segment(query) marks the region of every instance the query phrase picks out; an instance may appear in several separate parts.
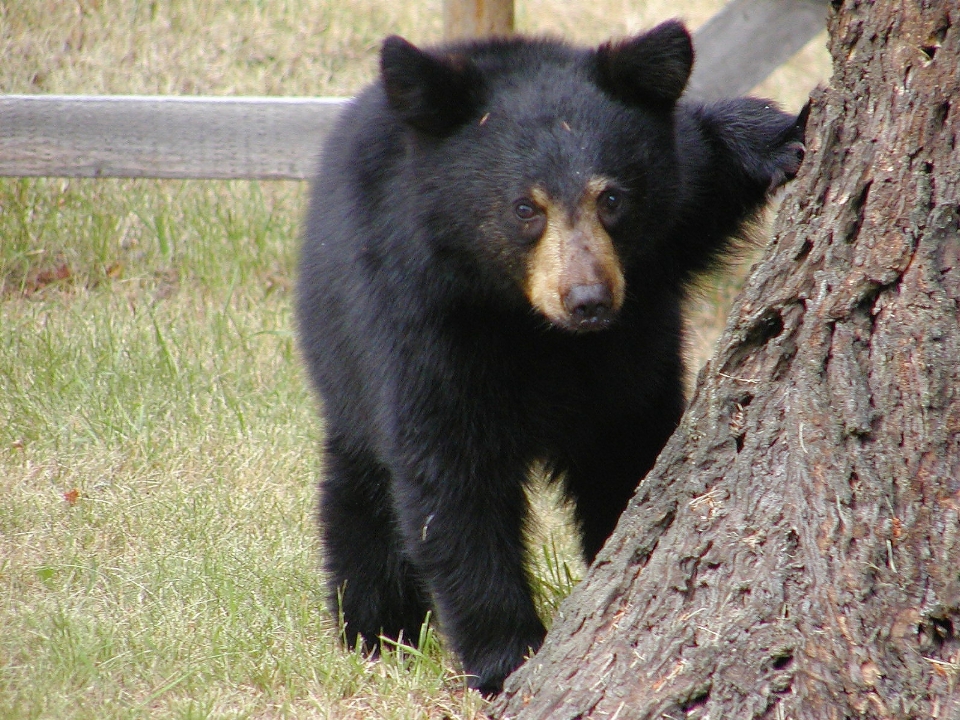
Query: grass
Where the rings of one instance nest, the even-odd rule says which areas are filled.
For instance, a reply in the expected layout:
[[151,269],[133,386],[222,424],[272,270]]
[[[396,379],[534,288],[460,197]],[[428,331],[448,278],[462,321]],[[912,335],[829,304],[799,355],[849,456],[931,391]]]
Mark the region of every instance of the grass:
[[317,430],[312,405],[299,372],[290,325],[289,281],[299,208],[297,187],[210,183],[71,182],[22,180],[4,184],[0,203],[25,209],[2,214],[5,286],[0,311],[0,412],[0,483],[5,499],[0,511],[0,717],[250,716],[389,717],[472,716],[480,706],[433,641],[419,654],[400,651],[378,664],[337,648],[337,626],[322,609],[313,516]]
[[[455,663],[429,628],[420,651],[399,647],[377,663],[338,647],[336,622],[323,610],[314,517],[318,428],[291,334],[290,289],[306,186],[295,183],[2,179],[0,183],[0,494],[0,718],[95,718],[166,717],[469,718],[481,715],[485,703],[465,688]],[[398,31],[421,43],[440,35],[440,2],[287,0],[190,3],[173,0],[105,0],[0,2],[0,92],[348,95],[373,76],[379,37]],[[518,25],[526,31],[563,34],[589,42],[639,29],[676,12],[665,2],[566,3],[559,0],[518,2]],[[533,570],[544,614],[553,612],[580,573],[571,532],[548,495],[537,499],[542,531],[533,541]],[[764,90],[796,108],[824,61],[810,48]],[[697,331],[707,337],[721,324],[730,283],[705,293],[695,312]],[[683,14],[696,25],[709,17],[719,3],[702,0]]]

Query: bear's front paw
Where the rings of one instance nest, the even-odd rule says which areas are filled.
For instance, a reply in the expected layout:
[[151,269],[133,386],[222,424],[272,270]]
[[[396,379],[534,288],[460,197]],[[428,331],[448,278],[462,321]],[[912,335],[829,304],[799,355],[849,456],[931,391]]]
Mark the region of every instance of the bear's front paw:
[[783,112],[771,101],[755,98],[737,98],[719,101],[703,109],[710,133],[718,140],[721,148],[720,174],[739,175],[749,182],[751,191],[758,192],[754,202],[763,202],[766,196],[796,176],[803,160],[805,148],[804,140],[809,104],[796,116]]
[[500,693],[506,678],[538,650],[542,643],[544,632],[542,628],[525,641],[517,641],[488,653],[472,662],[465,661],[465,674],[467,675],[469,687],[477,690],[486,697],[490,698]]
[[771,157],[771,166],[769,170],[769,182],[767,188],[768,194],[773,192],[783,185],[796,177],[804,158],[806,149],[803,142],[796,140],[791,140],[784,145]]
[[795,178],[805,157],[805,131],[811,107],[809,100],[794,120],[782,133],[778,139],[777,147],[770,155],[769,179],[767,190],[770,194],[787,182]]

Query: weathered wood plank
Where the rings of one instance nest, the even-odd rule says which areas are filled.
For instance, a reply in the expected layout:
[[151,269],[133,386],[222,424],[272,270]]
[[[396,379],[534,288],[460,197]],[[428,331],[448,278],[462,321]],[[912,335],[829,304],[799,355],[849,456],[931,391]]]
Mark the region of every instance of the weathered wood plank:
[[829,0],[733,0],[706,23],[695,34],[696,62],[687,92],[692,97],[709,99],[746,94],[798,51],[817,33],[825,29]]
[[227,179],[231,178],[306,179],[315,172],[319,149],[345,99],[100,96],[0,96],[0,175],[15,176],[132,177]]
[[514,27],[514,0],[444,0],[443,10],[444,14],[444,35],[449,39],[468,37],[478,37],[510,34]]

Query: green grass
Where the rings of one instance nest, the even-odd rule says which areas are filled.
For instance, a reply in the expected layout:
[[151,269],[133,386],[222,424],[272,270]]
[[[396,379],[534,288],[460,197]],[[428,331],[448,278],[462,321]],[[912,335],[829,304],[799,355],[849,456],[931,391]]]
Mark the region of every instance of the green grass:
[[323,611],[313,515],[317,439],[313,404],[300,375],[290,323],[289,287],[302,193],[300,185],[24,180],[0,184],[0,205],[17,209],[1,216],[3,293],[0,308],[0,478],[0,537],[0,717],[252,716],[469,717],[481,706],[434,640],[421,653],[400,650],[378,664],[338,648],[336,622]]
[[[294,183],[0,179],[0,592],[0,718],[256,717],[381,718],[477,718],[484,706],[430,629],[419,652],[400,647],[377,663],[339,647],[337,622],[323,608],[315,519],[316,449],[321,433],[297,357],[291,326],[290,292],[306,185]],[[0,2],[0,92],[334,95],[352,93],[374,73],[378,39],[399,31],[420,43],[440,37],[440,2],[287,0],[190,3],[173,0],[111,0]],[[676,12],[666,1],[569,3],[558,0],[518,2],[518,25],[526,31],[559,33],[590,42],[642,28]],[[551,615],[581,572],[570,527],[548,492],[535,502],[542,529],[532,540],[533,573],[544,615]],[[825,62],[811,48],[763,89],[796,108]],[[730,285],[723,285],[698,304],[696,330],[708,337],[721,325]],[[707,18],[721,2],[702,0],[682,13],[695,24]]]

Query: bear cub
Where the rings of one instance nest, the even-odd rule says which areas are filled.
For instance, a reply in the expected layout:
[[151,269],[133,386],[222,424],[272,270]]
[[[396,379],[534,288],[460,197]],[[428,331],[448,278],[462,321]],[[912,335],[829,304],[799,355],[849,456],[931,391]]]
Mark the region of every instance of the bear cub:
[[321,401],[324,432],[320,516],[330,610],[343,614],[347,642],[376,650],[381,635],[415,642],[427,611],[433,611],[475,688],[491,695],[542,641],[545,629],[536,611],[525,564],[524,529],[529,509],[525,489],[532,468],[545,469],[573,502],[586,560],[592,562],[682,414],[681,303],[688,280],[723,255],[729,239],[754,217],[772,191],[796,174],[802,158],[802,119],[780,112],[770,101],[742,98],[704,104],[681,98],[694,61],[690,35],[681,23],[672,20],[638,36],[587,50],[551,40],[515,38],[474,41],[421,49],[396,36],[382,44],[380,77],[345,109],[324,148],[307,219],[296,298],[299,342],[310,377]]

